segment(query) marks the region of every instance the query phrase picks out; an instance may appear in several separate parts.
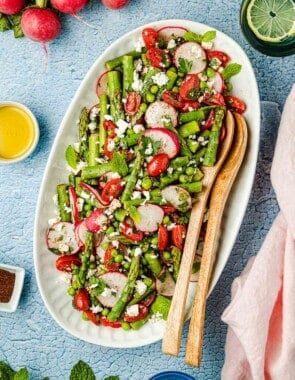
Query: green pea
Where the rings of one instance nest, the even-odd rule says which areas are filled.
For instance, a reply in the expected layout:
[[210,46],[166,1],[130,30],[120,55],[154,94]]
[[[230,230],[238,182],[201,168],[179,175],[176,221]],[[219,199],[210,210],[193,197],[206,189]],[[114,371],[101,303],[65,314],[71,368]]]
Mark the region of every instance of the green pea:
[[200,81],[200,85],[199,85],[201,89],[203,89],[207,88],[207,84],[206,81]]
[[111,257],[115,258],[118,254],[118,250],[116,249],[112,249],[111,253]]
[[152,186],[153,182],[152,181],[149,177],[144,177],[142,181],[142,184],[141,185],[144,190],[149,190]]
[[149,249],[149,243],[147,242],[143,242],[141,247],[142,251],[143,252],[147,252]]
[[179,87],[178,86],[174,86],[172,89],[172,91],[178,93],[179,91]]
[[152,85],[150,89],[150,91],[152,94],[156,94],[158,92],[159,88],[157,85]]
[[214,77],[216,74],[216,72],[210,67],[208,67],[206,73],[206,75],[210,78]]
[[91,205],[86,203],[84,206],[84,210],[87,211],[91,210],[92,205],[91,207]]
[[193,167],[188,167],[185,172],[186,172],[186,174],[190,176],[191,175],[193,175],[195,171]]
[[69,287],[71,288],[68,288],[67,292],[70,296],[74,296],[75,294],[75,289],[73,287]]
[[163,254],[163,258],[166,260],[170,260],[171,258],[171,253],[167,251],[164,251]]
[[128,262],[125,262],[123,265],[124,269],[128,270],[130,267],[130,262],[126,261]]
[[131,328],[130,324],[127,322],[123,321],[121,327],[122,325],[122,329],[126,331],[130,330]]
[[114,261],[117,263],[121,263],[122,262],[124,258],[123,255],[119,254],[115,256]]
[[107,228],[106,233],[108,235],[109,235],[115,231],[114,227],[112,226],[111,226]]
[[147,104],[145,103],[141,103],[140,108],[139,106],[139,111],[143,113],[147,110]]
[[109,309],[108,308],[104,308],[101,312],[102,316],[107,316],[109,313]]
[[155,95],[149,92],[146,94],[146,101],[149,103],[153,103],[155,100]]
[[159,188],[151,190],[151,197],[154,198],[161,196],[161,190]]
[[157,237],[153,237],[151,240],[151,244],[156,245],[158,244],[158,238]]
[[163,219],[163,224],[167,225],[168,224],[170,223],[170,219],[168,215],[165,215]]
[[182,173],[179,177],[179,181],[182,183],[187,183],[188,181],[188,176],[183,174]]
[[147,277],[143,279],[144,284],[148,287],[149,287],[153,284],[153,280],[151,278]]

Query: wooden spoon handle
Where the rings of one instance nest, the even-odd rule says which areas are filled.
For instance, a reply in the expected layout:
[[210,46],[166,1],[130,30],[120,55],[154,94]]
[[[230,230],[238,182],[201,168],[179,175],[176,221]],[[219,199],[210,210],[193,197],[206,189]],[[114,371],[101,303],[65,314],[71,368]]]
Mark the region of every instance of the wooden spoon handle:
[[233,183],[241,165],[245,153],[247,142],[247,126],[244,120],[238,115],[236,118],[237,122],[234,141],[231,151],[224,165],[218,175],[211,195],[208,220],[205,240],[202,257],[197,290],[193,305],[186,350],[186,363],[195,366],[200,366],[202,351],[206,305],[206,301],[218,244],[220,227],[224,208]]

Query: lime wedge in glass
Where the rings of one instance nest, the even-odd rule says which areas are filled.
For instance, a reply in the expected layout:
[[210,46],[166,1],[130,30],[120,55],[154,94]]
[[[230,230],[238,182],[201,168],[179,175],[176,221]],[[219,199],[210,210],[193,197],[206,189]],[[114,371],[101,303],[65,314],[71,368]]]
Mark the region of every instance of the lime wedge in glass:
[[277,43],[295,35],[295,2],[292,0],[251,0],[247,9],[247,21],[250,28],[255,35],[261,40],[273,43]]

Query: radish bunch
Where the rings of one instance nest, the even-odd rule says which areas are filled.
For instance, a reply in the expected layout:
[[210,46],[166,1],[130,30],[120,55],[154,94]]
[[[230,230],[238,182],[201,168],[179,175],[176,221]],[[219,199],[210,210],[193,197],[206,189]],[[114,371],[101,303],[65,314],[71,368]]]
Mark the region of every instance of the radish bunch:
[[[82,21],[84,21],[76,14],[88,5],[88,0],[35,0],[35,6],[32,6],[28,0],[0,0],[0,13],[6,22],[2,29],[2,31],[13,28],[14,30],[20,26],[24,35],[33,41],[40,42],[43,46],[47,43],[55,39],[60,34],[62,26],[58,13],[61,12],[75,17]],[[128,4],[130,0],[101,0],[101,3],[107,7],[114,10],[122,8]],[[21,15],[20,24],[15,20],[14,15]],[[19,37],[23,34],[16,34],[16,31],[14,36]]]

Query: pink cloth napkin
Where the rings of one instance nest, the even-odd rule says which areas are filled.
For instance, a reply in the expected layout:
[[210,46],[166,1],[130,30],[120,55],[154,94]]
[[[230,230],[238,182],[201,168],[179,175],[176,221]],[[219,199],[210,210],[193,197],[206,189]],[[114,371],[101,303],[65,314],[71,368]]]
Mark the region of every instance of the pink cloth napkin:
[[222,320],[229,325],[225,349],[225,362],[222,372],[222,380],[295,380],[295,84],[291,91],[286,101],[280,124],[271,172],[271,178],[280,208],[280,212],[276,218],[257,256],[250,259],[242,274],[232,283],[232,301],[222,315]]

